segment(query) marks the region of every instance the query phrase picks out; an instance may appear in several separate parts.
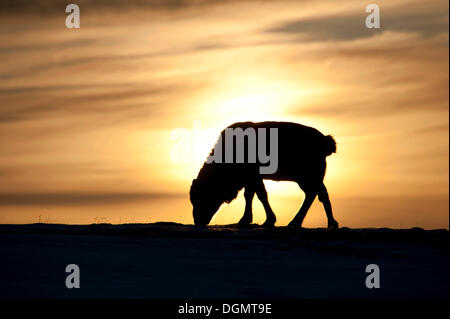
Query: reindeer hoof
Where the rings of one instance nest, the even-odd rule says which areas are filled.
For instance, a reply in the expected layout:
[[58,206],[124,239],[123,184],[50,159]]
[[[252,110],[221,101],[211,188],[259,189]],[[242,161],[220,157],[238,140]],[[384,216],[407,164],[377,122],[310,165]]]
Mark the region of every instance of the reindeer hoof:
[[300,223],[297,221],[294,220],[292,221],[286,226],[291,227],[301,227],[301,223]]
[[337,221],[331,221],[333,222],[329,222],[328,225],[328,229],[338,229],[339,226]]
[[276,221],[277,220],[267,220],[261,225],[264,227],[274,227],[274,225]]
[[252,219],[250,218],[245,218],[243,217],[238,223],[238,225],[242,226],[246,226],[251,224],[252,223]]

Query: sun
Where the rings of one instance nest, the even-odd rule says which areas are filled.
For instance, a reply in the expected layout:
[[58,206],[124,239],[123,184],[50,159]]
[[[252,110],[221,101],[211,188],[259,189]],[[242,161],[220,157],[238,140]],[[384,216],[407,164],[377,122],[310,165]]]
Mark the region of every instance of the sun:
[[257,79],[257,77],[248,78],[231,81],[225,88],[218,88],[212,92],[204,99],[200,105],[201,110],[199,114],[208,122],[209,126],[218,128],[220,130],[234,122],[249,121],[289,120],[289,110],[302,102],[307,94],[303,91],[291,83],[272,79]]
[[233,97],[227,100],[220,101],[216,102],[215,108],[221,118],[226,120],[231,123],[241,121],[255,121],[253,122],[270,120],[280,113],[273,109],[277,102],[274,96],[271,94],[258,93],[260,94],[250,94]]

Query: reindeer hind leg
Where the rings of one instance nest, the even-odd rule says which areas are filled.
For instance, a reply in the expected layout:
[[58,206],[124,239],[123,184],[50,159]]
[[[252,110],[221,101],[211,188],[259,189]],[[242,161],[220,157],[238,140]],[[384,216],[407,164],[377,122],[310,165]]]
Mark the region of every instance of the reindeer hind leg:
[[252,209],[252,203],[255,193],[255,191],[253,187],[247,186],[245,188],[244,194],[245,202],[245,209],[243,217],[240,220],[238,224],[241,225],[247,225],[251,224],[253,220]]

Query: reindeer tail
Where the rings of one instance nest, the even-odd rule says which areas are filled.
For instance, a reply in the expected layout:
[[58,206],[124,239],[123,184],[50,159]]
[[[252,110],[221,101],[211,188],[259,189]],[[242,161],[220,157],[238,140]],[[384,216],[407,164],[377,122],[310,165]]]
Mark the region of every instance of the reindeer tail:
[[334,136],[328,135],[326,136],[324,136],[324,151],[326,156],[328,156],[336,152],[336,142],[333,137]]

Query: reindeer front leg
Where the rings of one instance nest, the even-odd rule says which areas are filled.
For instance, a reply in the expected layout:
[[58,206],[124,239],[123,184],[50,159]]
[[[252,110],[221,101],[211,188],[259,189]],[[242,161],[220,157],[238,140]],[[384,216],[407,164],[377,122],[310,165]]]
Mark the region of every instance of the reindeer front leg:
[[253,216],[252,215],[252,204],[253,198],[255,194],[255,191],[253,187],[245,187],[244,195],[246,203],[245,206],[245,211],[243,217],[240,219],[239,224],[242,225],[248,225],[252,223]]
[[256,193],[264,208],[266,213],[266,220],[263,224],[263,226],[268,227],[273,227],[276,221],[276,217],[268,201],[267,191],[266,190],[264,184],[262,180],[261,180],[257,183],[256,188]]

